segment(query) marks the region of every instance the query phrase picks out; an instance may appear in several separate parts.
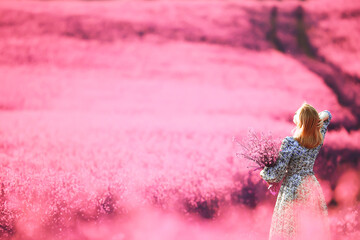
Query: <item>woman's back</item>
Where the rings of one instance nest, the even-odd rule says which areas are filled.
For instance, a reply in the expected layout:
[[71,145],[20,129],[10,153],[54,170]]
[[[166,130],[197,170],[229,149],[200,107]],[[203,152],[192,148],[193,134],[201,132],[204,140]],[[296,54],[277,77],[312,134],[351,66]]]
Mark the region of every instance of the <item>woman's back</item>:
[[[316,158],[318,155],[320,150],[324,143],[319,144],[318,146],[311,149],[305,147],[299,144],[297,140],[292,136],[288,136],[287,139],[290,143],[292,150],[292,155],[288,165],[287,175],[298,174],[313,173],[313,169]],[[324,123],[320,130],[321,134],[323,135],[323,139],[325,139],[325,135],[327,131],[328,126],[332,117],[330,111],[324,110],[328,113],[329,117]]]
[[287,175],[306,173],[307,172],[311,173],[313,172],[313,168],[317,155],[318,155],[322,145],[319,145],[319,146],[312,149],[307,148],[302,146],[292,137],[288,137],[290,142],[291,142],[293,148],[292,149],[293,153],[289,162],[287,170]]

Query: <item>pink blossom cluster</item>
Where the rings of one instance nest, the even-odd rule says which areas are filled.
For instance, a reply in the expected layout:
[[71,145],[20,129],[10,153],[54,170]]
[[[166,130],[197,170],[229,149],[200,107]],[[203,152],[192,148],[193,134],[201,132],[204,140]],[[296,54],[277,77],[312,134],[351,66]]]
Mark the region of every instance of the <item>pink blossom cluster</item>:
[[236,157],[237,157],[244,161],[249,161],[249,164],[256,163],[253,165],[248,165],[249,168],[254,168],[254,171],[265,167],[269,167],[273,166],[276,162],[279,155],[279,153],[281,142],[279,139],[274,139],[270,131],[269,133],[255,131],[254,129],[250,128],[246,137],[240,141],[234,136],[233,141],[241,147],[240,152],[236,152]]

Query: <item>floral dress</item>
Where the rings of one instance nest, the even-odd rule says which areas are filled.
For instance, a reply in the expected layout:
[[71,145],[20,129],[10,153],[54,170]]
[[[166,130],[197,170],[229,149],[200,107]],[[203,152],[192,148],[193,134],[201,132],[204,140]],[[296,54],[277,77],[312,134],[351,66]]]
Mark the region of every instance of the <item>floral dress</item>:
[[[272,218],[269,239],[271,240],[280,239],[284,240],[291,239],[330,239],[330,235],[327,206],[324,197],[321,187],[314,174],[313,169],[314,163],[323,143],[313,149],[309,149],[302,146],[291,136],[288,136],[283,139],[281,146],[278,160],[273,167],[265,167],[260,173],[261,177],[269,183],[277,183],[282,182],[278,195]],[[332,117],[330,112],[325,110],[330,117],[322,123],[321,133],[325,140],[325,133]]]

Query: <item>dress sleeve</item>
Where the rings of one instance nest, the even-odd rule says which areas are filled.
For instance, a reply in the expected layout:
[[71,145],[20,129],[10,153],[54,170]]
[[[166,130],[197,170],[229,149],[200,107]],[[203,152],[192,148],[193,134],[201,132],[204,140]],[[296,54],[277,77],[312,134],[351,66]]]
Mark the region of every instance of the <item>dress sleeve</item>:
[[323,126],[321,127],[320,131],[323,136],[324,138],[327,131],[328,126],[330,123],[330,119],[331,121],[332,116],[330,112],[331,111],[325,110],[322,112],[327,112],[329,116],[328,119],[323,122]]
[[293,151],[293,142],[288,138],[290,137],[287,137],[283,139],[280,149],[279,156],[279,157],[274,166],[270,167],[266,167],[260,172],[260,176],[266,181],[269,183],[279,182],[283,179],[286,174],[287,170],[287,167],[292,155]]

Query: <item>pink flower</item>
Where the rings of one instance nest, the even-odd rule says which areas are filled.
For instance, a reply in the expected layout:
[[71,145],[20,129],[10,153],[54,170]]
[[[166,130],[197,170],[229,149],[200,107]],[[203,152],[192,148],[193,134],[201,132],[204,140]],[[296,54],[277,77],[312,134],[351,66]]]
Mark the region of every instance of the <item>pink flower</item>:
[[[271,133],[267,133],[261,132],[260,133],[256,132],[252,129],[249,129],[247,136],[240,142],[234,136],[233,140],[241,147],[241,152],[236,152],[236,157],[237,157],[244,161],[250,161],[251,165],[249,164],[248,168],[254,168],[254,171],[265,167],[269,167],[273,166],[276,162],[279,155],[281,140],[273,138]],[[252,164],[255,163],[255,165]]]

